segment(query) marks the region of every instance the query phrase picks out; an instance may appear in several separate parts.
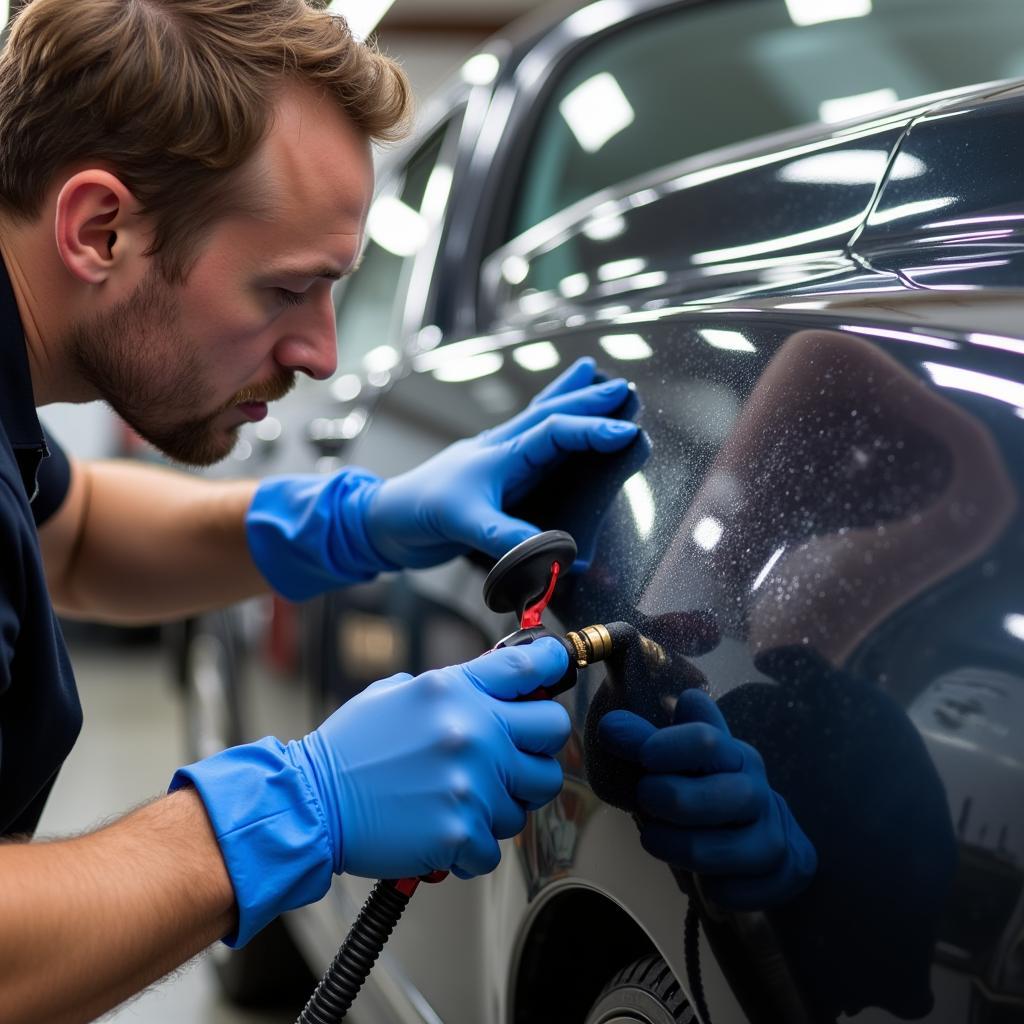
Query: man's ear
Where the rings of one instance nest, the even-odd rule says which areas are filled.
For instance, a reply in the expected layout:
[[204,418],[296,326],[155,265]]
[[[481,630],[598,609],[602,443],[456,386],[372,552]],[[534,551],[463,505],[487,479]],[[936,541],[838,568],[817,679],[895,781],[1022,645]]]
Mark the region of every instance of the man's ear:
[[105,284],[115,272],[123,272],[129,263],[142,257],[146,247],[139,204],[128,189],[114,174],[98,169],[89,169],[77,173],[66,181],[58,194],[55,213],[56,242],[60,258],[72,275],[85,284]]

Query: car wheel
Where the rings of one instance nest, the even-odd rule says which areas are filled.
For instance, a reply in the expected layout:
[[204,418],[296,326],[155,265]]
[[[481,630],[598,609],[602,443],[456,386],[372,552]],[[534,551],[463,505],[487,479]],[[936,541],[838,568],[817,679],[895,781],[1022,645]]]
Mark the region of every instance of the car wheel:
[[649,955],[620,970],[605,987],[586,1018],[585,1024],[700,1024],[679,983],[664,960],[659,955]]
[[[316,979],[299,953],[281,919],[272,922],[240,950],[233,950],[219,942],[211,947],[209,959],[225,997],[240,1008],[270,1007],[300,1010],[316,985]],[[190,635],[185,658],[184,692],[186,715],[186,745],[190,761],[207,757],[239,742],[241,738],[235,683],[228,640],[225,636],[200,624]]]

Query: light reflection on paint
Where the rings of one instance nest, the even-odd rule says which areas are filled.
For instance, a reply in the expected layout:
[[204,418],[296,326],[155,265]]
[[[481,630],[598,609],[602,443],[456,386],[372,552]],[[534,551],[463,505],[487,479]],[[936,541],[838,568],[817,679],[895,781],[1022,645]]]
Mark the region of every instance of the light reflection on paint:
[[987,374],[948,365],[925,362],[923,366],[937,386],[966,391],[1019,407],[1024,407],[1024,384]]
[[785,550],[785,545],[776,550],[759,573],[752,586],[752,592],[758,590],[782,555]]
[[613,358],[624,361],[639,360],[649,358],[653,355],[653,351],[641,335],[637,334],[607,335],[599,339],[599,344],[604,351]]
[[877,210],[870,216],[869,223],[872,227],[944,208],[957,202],[955,197],[937,197],[932,199],[917,201],[904,204],[884,210]]
[[845,220],[814,229],[757,243],[694,254],[691,259],[694,264],[701,265],[716,263],[728,260],[737,260],[804,245],[814,242],[827,240],[853,232],[862,223],[862,216],[858,214]]
[[957,350],[961,347],[956,342],[946,339],[904,331],[846,324],[838,329],[871,336],[952,350]]
[[710,346],[723,350],[732,351],[757,352],[756,347],[748,341],[741,332],[711,329],[703,329],[698,332]]
[[627,226],[625,218],[620,214],[616,213],[610,215],[595,217],[585,223],[582,229],[584,235],[592,241],[608,241],[618,237],[625,233]]
[[1004,618],[1004,627],[1008,633],[1017,639],[1024,641],[1024,615],[1015,613],[1008,615]]
[[692,533],[693,540],[702,549],[709,552],[717,546],[723,534],[723,526],[720,521],[712,517],[705,517],[697,523]]
[[449,361],[440,366],[433,371],[433,376],[439,381],[446,383],[460,383],[482,378],[498,372],[504,364],[504,358],[500,353],[488,352],[482,354]]
[[512,352],[512,358],[518,365],[531,372],[539,372],[553,368],[560,363],[560,356],[554,345],[548,341],[541,341],[519,347]]
[[647,267],[647,261],[642,258],[629,258],[607,263],[598,268],[597,275],[600,280],[606,282],[634,276],[643,273]]
[[652,531],[655,517],[655,507],[653,495],[650,486],[642,473],[637,473],[626,481],[624,485],[624,492],[628,500],[640,539],[647,539]]
[[968,336],[968,340],[972,343],[980,346],[989,347],[1024,355],[1024,341],[1017,339],[980,333],[973,333]]
[[589,288],[589,279],[587,274],[580,272],[568,276],[561,281],[558,286],[559,293],[567,298],[576,298],[585,294]]
[[[880,150],[850,150],[815,154],[790,163],[780,169],[777,179],[791,183],[838,185],[873,185],[883,176],[889,157],[887,152]],[[890,177],[904,179],[918,177],[925,173],[925,164],[918,157],[906,156],[901,163],[897,162]]]

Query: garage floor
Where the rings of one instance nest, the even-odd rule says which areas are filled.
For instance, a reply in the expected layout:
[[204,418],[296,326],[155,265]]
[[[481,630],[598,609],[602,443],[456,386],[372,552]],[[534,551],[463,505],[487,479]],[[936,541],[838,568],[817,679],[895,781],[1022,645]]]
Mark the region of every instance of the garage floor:
[[[84,708],[85,724],[81,738],[61,774],[42,819],[39,834],[52,836],[82,831],[164,791],[173,772],[183,761],[180,707],[175,697],[161,653],[157,648],[73,646],[71,652]],[[169,979],[104,1019],[125,1024],[136,1021],[157,1024],[292,1024],[294,1016],[244,1013],[224,1005],[217,995],[211,968],[200,958]]]

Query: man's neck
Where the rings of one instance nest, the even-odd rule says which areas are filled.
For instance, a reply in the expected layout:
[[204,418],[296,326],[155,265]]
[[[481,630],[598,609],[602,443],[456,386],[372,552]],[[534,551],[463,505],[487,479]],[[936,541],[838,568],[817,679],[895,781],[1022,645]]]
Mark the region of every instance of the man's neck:
[[39,225],[12,224],[5,222],[0,227],[0,253],[5,263],[17,305],[24,333],[35,404],[37,408],[56,402],[86,402],[95,398],[73,371],[59,343],[66,327],[60,322],[68,307],[67,297],[61,302],[60,288],[63,266],[53,266],[47,256],[47,247],[41,242]]

